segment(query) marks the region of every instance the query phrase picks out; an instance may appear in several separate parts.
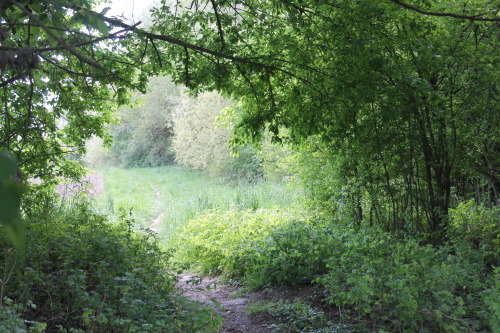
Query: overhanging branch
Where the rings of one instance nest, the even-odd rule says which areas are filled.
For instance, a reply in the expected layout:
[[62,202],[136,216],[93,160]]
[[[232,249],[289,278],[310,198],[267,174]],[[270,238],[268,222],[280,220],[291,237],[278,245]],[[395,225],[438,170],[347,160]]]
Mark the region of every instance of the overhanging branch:
[[421,9],[406,3],[399,0],[388,0],[399,5],[403,7],[422,14],[432,16],[449,17],[476,21],[493,22],[500,22],[500,18],[488,18],[477,16],[470,16],[452,13],[435,12],[427,11]]

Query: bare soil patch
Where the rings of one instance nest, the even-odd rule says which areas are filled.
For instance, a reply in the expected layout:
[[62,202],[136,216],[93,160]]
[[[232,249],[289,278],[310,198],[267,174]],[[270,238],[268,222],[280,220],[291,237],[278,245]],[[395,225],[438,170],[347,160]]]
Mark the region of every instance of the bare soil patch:
[[[247,306],[251,300],[251,294],[235,298],[230,297],[240,288],[221,284],[217,277],[205,277],[201,278],[195,274],[182,274],[176,286],[182,290],[184,296],[194,301],[201,302],[213,307],[224,319],[224,323],[220,332],[225,333],[249,332],[260,333],[273,332],[268,326],[272,323],[271,319],[262,321],[263,318],[259,318],[259,316],[249,316],[246,311]],[[222,309],[220,309],[213,303],[212,299],[216,300],[221,305]]]
[[[264,313],[255,314],[250,316],[247,312],[248,305],[256,303],[284,301],[288,300],[292,302],[299,298],[303,300],[312,301],[316,298],[314,289],[310,287],[297,288],[264,289],[244,294],[235,298],[233,295],[238,294],[240,287],[233,286],[222,284],[218,277],[205,277],[201,278],[197,275],[192,273],[181,274],[177,285],[185,296],[193,301],[205,303],[209,306],[213,307],[224,319],[224,323],[220,333],[228,333],[249,332],[256,333],[279,332],[288,332],[288,329],[277,330],[278,322],[272,317]],[[212,300],[218,301],[223,309],[218,309]]]

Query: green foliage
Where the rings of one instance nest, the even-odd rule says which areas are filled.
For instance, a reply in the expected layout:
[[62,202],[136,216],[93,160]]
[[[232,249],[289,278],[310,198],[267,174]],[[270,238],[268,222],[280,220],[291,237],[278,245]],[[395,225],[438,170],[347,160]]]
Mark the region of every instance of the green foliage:
[[[330,237],[326,229],[316,227],[305,219],[307,215],[303,212],[287,212],[280,210],[261,210],[254,211],[212,211],[190,221],[186,228],[180,230],[173,245],[177,250],[175,254],[175,260],[181,264],[196,263],[204,273],[221,273],[227,278],[242,280],[253,288],[269,285],[290,285],[297,286],[311,283],[313,279],[326,272],[326,261],[331,254],[329,241]],[[184,244],[181,249],[180,244]]]
[[[236,263],[232,266],[243,271],[249,284],[258,287],[268,285],[281,285],[298,286],[310,284],[318,276],[326,272],[326,266],[325,262],[331,254],[329,236],[328,231],[306,221],[298,219],[298,220],[276,226],[268,235],[263,235],[255,241],[249,243],[246,249],[232,259]],[[270,270],[274,274],[267,274]]]
[[[214,3],[204,0],[189,8],[164,3],[152,12],[154,33],[171,36],[202,48],[165,47],[162,56],[171,61],[174,80],[197,92],[217,90],[239,102],[234,114],[234,145],[260,140],[267,131],[273,134],[274,141],[289,141],[309,145],[308,139],[319,141],[309,149],[316,153],[325,152],[326,168],[334,167],[335,174],[327,178],[321,202],[337,204],[339,195],[344,196],[340,203],[358,225],[370,219],[385,229],[425,234],[429,242],[444,244],[449,219],[447,215],[453,195],[469,200],[478,192],[484,193],[481,200],[497,203],[500,186],[498,182],[499,93],[498,51],[499,39],[497,23],[424,15],[404,7],[394,1],[365,0],[331,3],[320,0],[310,0],[297,3],[274,1],[247,1],[236,6],[231,2]],[[454,1],[420,3],[415,5],[430,11],[474,14],[497,18],[496,9],[490,1],[477,0],[466,6]]]
[[0,310],[0,330],[3,332],[10,332],[23,333],[27,332],[34,333],[41,333],[46,331],[47,325],[46,323],[42,323],[35,321],[25,321],[22,316],[22,312],[29,311],[29,309],[36,309],[36,305],[29,301],[27,302],[26,309],[20,304],[16,304],[9,298],[5,297],[1,303]]
[[[483,204],[478,205],[473,198],[467,202],[462,202],[455,208],[450,210],[450,226],[448,233],[451,240],[455,242],[466,242],[483,248],[488,247],[500,251],[500,206],[493,206],[493,208],[488,208]],[[500,252],[496,254],[500,255]]]
[[19,251],[24,252],[25,244],[25,233],[24,226],[20,218],[20,207],[22,194],[24,193],[25,189],[19,180],[14,179],[14,176],[17,175],[17,163],[15,157],[8,153],[0,151],[0,230],[5,230],[8,234],[11,241]]
[[436,248],[429,245],[422,245],[416,240],[396,236],[376,229],[357,230],[320,219],[312,220],[301,214],[292,214],[285,218],[283,212],[259,211],[254,212],[212,211],[193,220],[180,233],[174,246],[177,250],[174,258],[180,264],[197,263],[204,273],[222,273],[225,278],[239,280],[254,288],[277,285],[299,285],[315,283],[325,288],[325,300],[332,305],[339,308],[344,321],[370,322],[373,326],[383,330],[407,332],[415,331],[430,332],[484,332],[497,327],[498,307],[498,269],[491,267],[491,250],[487,248],[475,249],[466,244],[458,244]]
[[296,182],[298,177],[299,154],[297,152],[297,147],[283,142],[282,144],[273,143],[269,135],[267,135],[261,143],[259,153],[261,160],[264,178],[276,181],[281,181],[289,183]]
[[230,139],[231,113],[226,110],[231,107],[231,102],[215,92],[205,92],[195,98],[185,97],[176,112],[174,120],[175,125],[174,129],[175,133],[173,144],[176,156],[176,161],[180,164],[197,170],[206,172],[212,176],[228,181],[256,181],[262,176],[261,160],[250,147],[240,147],[236,154],[232,153],[229,143]]
[[466,245],[452,248],[445,247],[436,249],[430,246],[422,246],[412,240],[401,241],[385,233],[370,231],[356,233],[335,233],[334,237],[340,238],[333,246],[333,254],[328,261],[328,273],[315,281],[327,287],[328,295],[327,300],[341,308],[343,312],[358,319],[367,319],[378,325],[397,331],[410,331],[421,330],[434,331],[469,332],[486,331],[488,326],[481,313],[490,311],[481,298],[482,290],[488,290],[488,268],[483,253],[475,251]]
[[180,100],[180,93],[168,77],[151,77],[147,86],[148,92],[142,96],[138,93],[134,94],[135,104],[123,107],[118,110],[119,123],[111,126],[109,131],[114,138],[110,153],[111,162],[116,165],[127,167],[153,167],[172,163],[174,159],[174,153],[171,146],[174,133],[172,117],[175,108]]
[[221,156],[215,161],[207,167],[206,171],[213,177],[219,178],[221,181],[237,183],[254,182],[259,182],[262,178],[263,174],[262,172],[261,159],[251,147],[240,147],[236,152],[226,156],[225,158]]
[[[149,229],[153,221],[160,216],[157,227],[160,238],[167,244],[178,228],[186,225],[188,221],[203,213],[206,209],[217,209],[256,210],[260,208],[285,207],[292,204],[298,194],[298,190],[289,188],[283,184],[264,181],[252,183],[227,184],[211,178],[204,174],[177,166],[166,166],[154,168],[136,168],[130,169],[110,168],[100,169],[104,177],[105,191],[99,199],[97,207],[104,213],[114,215],[121,209],[133,209],[133,214],[138,226]],[[127,182],[122,181],[127,178]]]
[[[52,203],[45,207],[38,206],[27,209],[27,238],[28,246],[24,265],[16,264],[14,252],[4,250],[1,256],[6,265],[0,269],[2,276],[12,270],[12,278],[1,285],[3,294],[19,303],[18,313],[24,320],[45,323],[49,331],[70,331],[142,332],[179,331],[194,332],[203,327],[208,332],[215,332],[220,323],[216,320],[208,321],[204,318],[196,319],[197,312],[185,299],[177,297],[174,287],[177,278],[168,272],[169,267],[166,263],[170,255],[160,250],[154,237],[149,234],[140,234],[133,232],[127,217],[123,217],[121,222],[110,224],[105,217],[93,213],[85,201],[78,200],[58,206],[52,198],[46,202]],[[38,193],[34,199],[44,203],[46,194]]]
[[289,223],[294,219],[293,215],[277,209],[260,209],[255,211],[249,210],[238,211],[234,210],[221,211],[217,210],[210,211],[190,221],[184,229],[180,230],[172,246],[177,249],[174,257],[177,262],[183,264],[196,263],[203,273],[222,273],[232,278],[241,278],[254,269],[253,264],[246,256],[247,251],[254,249],[251,245],[270,233],[275,227]]
[[496,333],[500,331],[500,272],[500,268],[495,267],[492,275],[489,282],[488,288],[483,291],[482,294],[483,299],[486,306],[486,310],[483,313],[484,318],[488,323],[491,328],[491,331]]
[[[40,177],[51,180],[59,176],[78,178],[83,172],[71,159],[85,151],[85,141],[94,136],[102,137],[109,145],[110,139],[105,126],[113,121],[112,111],[115,106],[126,102],[128,89],[144,89],[144,83],[136,79],[136,72],[128,65],[129,61],[120,41],[111,46],[107,41],[111,28],[98,13],[90,11],[100,1],[68,1],[52,0],[31,2],[24,1],[7,3],[0,8],[2,20],[2,51],[0,55],[1,79],[0,148],[10,151],[17,157],[25,178]],[[69,6],[79,5],[75,10]]]
[[310,332],[315,329],[324,327],[328,324],[326,315],[320,310],[313,309],[309,304],[299,300],[293,302],[285,301],[286,302],[280,301],[275,303],[255,304],[248,307],[250,308],[249,312],[252,314],[263,312],[267,313],[282,323],[280,326],[284,327],[291,332]]

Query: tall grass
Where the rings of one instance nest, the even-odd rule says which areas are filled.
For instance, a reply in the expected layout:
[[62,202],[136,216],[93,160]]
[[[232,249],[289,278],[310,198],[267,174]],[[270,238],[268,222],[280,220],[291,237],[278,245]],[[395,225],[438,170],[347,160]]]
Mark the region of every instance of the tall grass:
[[154,220],[159,218],[157,227],[160,238],[168,242],[177,228],[185,225],[188,221],[209,209],[253,209],[291,206],[296,200],[297,191],[282,184],[265,181],[248,184],[228,184],[210,178],[205,175],[176,166],[163,166],[165,167],[123,169],[114,167],[97,170],[103,174],[105,191],[98,199],[98,208],[106,214],[118,216],[123,209],[127,213],[132,209],[132,215],[138,227],[150,228]]

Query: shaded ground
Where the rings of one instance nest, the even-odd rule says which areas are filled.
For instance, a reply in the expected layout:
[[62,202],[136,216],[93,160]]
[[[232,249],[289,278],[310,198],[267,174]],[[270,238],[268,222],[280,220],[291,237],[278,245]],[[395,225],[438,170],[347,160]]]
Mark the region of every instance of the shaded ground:
[[201,280],[198,275],[191,273],[181,274],[177,287],[180,288],[185,296],[194,301],[202,302],[217,309],[217,305],[214,305],[213,299],[220,303],[222,308],[216,311],[224,318],[224,323],[220,333],[244,333],[289,332],[289,330],[283,328],[279,328],[278,322],[272,317],[266,313],[262,313],[251,315],[247,315],[247,307],[251,304],[269,302],[276,302],[280,300],[292,302],[299,298],[308,301],[312,301],[315,297],[313,287],[304,287],[297,289],[286,288],[278,289],[264,289],[248,293],[240,293],[240,288],[238,287],[221,284],[217,277],[203,277]]
[[[224,318],[224,322],[221,333],[249,332],[257,333],[274,332],[268,326],[273,323],[271,318],[266,318],[266,316],[250,316],[246,313],[246,309],[249,303],[255,295],[249,294],[232,299],[231,295],[238,291],[238,287],[219,284],[219,279],[215,277],[205,277],[201,280],[194,274],[182,274],[176,286],[183,290],[183,294],[191,300],[205,303],[216,308],[218,308],[211,299],[215,299],[223,308],[216,311]],[[206,288],[210,285],[210,289]]]

